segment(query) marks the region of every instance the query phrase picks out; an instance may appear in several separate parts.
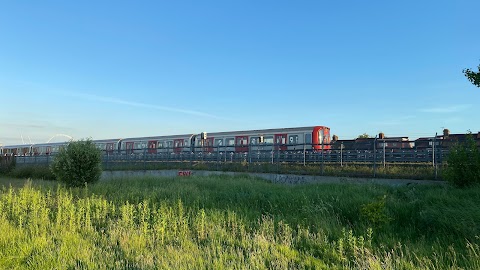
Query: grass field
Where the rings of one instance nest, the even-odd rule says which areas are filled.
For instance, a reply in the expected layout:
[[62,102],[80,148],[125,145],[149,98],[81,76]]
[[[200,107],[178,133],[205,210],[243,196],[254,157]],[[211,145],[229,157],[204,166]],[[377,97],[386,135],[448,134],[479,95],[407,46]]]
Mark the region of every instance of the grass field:
[[69,189],[50,181],[27,181],[18,179],[0,178],[0,244],[0,269],[480,269],[480,187],[461,190],[445,186],[423,186],[391,187],[375,185],[337,184],[318,184],[291,186],[278,185],[247,177],[204,177],[119,179],[102,181],[92,186]]

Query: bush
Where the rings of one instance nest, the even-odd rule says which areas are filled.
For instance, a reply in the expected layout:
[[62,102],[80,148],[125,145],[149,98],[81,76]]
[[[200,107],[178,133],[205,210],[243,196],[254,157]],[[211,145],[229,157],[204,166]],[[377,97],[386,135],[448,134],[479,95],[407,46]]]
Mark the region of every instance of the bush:
[[362,205],[360,212],[362,217],[368,221],[368,223],[369,223],[376,227],[379,227],[387,223],[391,220],[386,213],[386,205],[385,207],[386,199],[386,195],[385,195],[378,200],[367,204]]
[[101,152],[91,140],[82,140],[78,141],[72,141],[65,147],[60,149],[59,153],[55,156],[50,168],[57,179],[58,180],[63,182],[70,186],[82,186],[88,183],[94,183],[98,181],[100,177],[102,169],[101,168]]
[[445,179],[455,186],[460,187],[466,187],[475,184],[480,184],[480,153],[470,132],[467,136],[466,141],[462,143],[458,143],[451,149],[447,159],[448,165],[444,172]]
[[14,157],[8,157],[0,155],[0,174],[5,175],[9,173],[14,169],[16,165],[16,161]]

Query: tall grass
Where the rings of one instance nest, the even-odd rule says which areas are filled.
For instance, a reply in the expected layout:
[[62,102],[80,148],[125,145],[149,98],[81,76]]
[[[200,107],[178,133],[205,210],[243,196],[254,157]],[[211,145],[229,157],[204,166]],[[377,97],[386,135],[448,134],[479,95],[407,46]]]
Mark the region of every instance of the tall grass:
[[83,188],[68,189],[60,185],[27,183],[22,188],[2,187],[0,194],[0,269],[252,269],[480,269],[480,208],[480,187],[465,190],[437,187],[414,186],[397,188],[374,185],[320,184],[297,186],[282,186],[247,177],[218,177],[114,179]]

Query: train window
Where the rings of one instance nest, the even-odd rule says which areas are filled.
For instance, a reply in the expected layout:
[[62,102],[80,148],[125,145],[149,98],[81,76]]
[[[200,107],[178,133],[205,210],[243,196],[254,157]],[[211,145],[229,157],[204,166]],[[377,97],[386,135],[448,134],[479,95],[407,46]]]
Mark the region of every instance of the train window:
[[237,137],[237,144],[235,145],[239,146],[243,146],[248,144],[248,140],[247,137]]
[[289,144],[298,144],[298,135],[290,135],[289,138]]
[[157,144],[157,148],[163,148],[163,143],[159,141]]
[[307,144],[311,144],[312,142],[312,134],[305,134],[305,143]]
[[231,146],[235,145],[235,139],[233,138],[227,138],[226,140],[226,144],[227,146]]
[[222,146],[223,144],[223,139],[216,139],[215,142],[215,146]]
[[273,144],[274,140],[273,137],[269,136],[265,137],[264,136],[264,140],[265,144]]
[[252,145],[257,144],[257,138],[253,137],[252,139],[251,137],[251,143]]
[[189,143],[188,140],[184,140],[184,146],[188,146]]

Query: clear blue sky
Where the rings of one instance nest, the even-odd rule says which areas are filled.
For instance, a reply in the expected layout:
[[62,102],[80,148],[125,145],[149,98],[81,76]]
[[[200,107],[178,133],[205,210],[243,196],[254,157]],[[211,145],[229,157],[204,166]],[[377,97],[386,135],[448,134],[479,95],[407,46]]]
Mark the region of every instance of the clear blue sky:
[[353,1],[0,1],[0,144],[8,145],[30,140],[35,143],[44,142],[56,134],[66,134],[78,139],[89,137],[97,139],[254,129],[325,125],[342,139],[353,138],[365,132],[373,135],[383,131],[387,136],[408,136],[412,138],[433,135],[444,127],[455,133],[480,131],[478,116],[480,89],[470,84],[462,74],[464,68],[476,68],[480,62],[480,34],[478,30],[480,4],[479,0],[417,1]]

